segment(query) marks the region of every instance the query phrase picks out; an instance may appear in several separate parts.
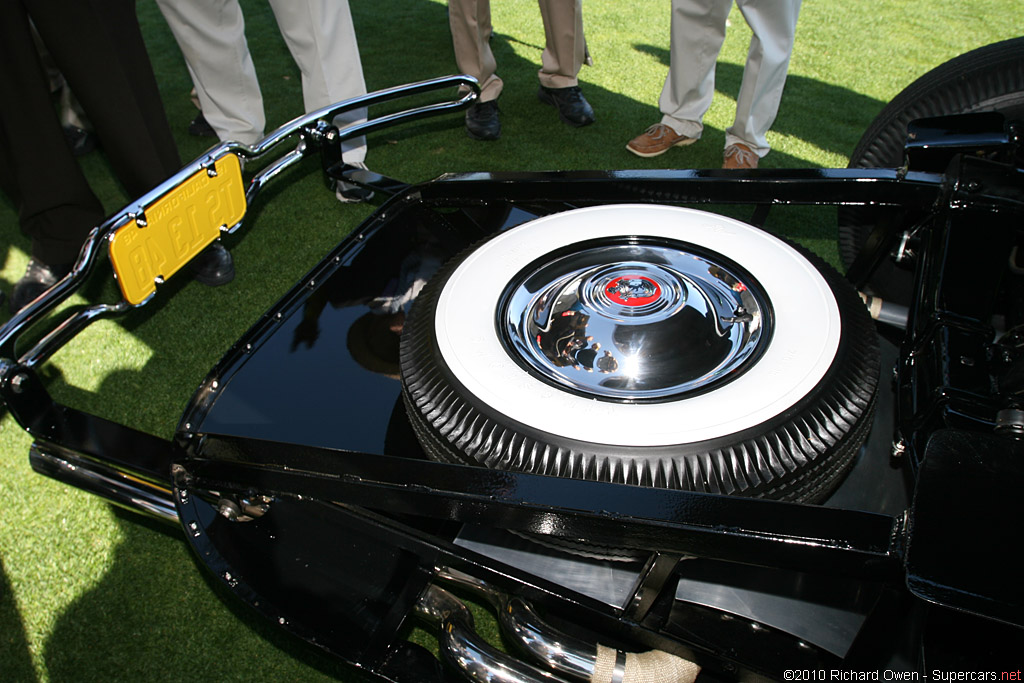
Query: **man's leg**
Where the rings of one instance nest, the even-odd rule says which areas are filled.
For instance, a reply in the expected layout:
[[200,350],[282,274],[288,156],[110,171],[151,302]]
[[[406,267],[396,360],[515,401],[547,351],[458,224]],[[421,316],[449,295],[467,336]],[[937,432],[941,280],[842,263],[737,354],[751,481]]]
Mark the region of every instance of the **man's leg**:
[[496,100],[502,91],[503,82],[496,74],[496,60],[490,47],[490,41],[493,30],[491,21],[490,0],[449,0],[449,21],[457,67],[460,72],[474,77],[479,81],[481,89],[480,102]]
[[21,3],[1,3],[0,18],[0,185],[18,211],[20,227],[32,240],[31,257],[41,263],[61,271],[74,261],[89,230],[104,218],[103,208],[91,189],[69,149],[50,97],[49,87],[29,26],[29,19]]
[[731,6],[731,0],[672,0],[670,51],[670,66],[659,100],[659,107],[663,115],[660,122],[651,126],[627,144],[627,150],[644,158],[661,155],[673,147],[690,145],[701,137],[703,130],[702,120],[713,99],[716,61],[725,37],[726,22]]
[[659,101],[659,108],[663,115],[661,122],[679,134],[694,139],[700,139],[703,128],[702,119],[713,101],[716,63],[725,37],[726,23],[733,0],[672,0],[670,67]]
[[542,55],[542,66],[538,73],[541,86],[538,95],[541,101],[556,107],[562,120],[572,126],[583,126],[594,122],[594,112],[582,93],[578,83],[578,73],[587,59],[586,43],[583,28],[581,0],[538,0],[545,31],[546,45]]
[[[304,107],[307,113],[336,102],[367,94],[355,30],[347,0],[271,0],[271,5],[283,36],[301,72]],[[362,163],[366,156],[366,138],[361,136],[342,143],[343,160],[350,164]],[[336,116],[334,124],[340,127],[367,120],[367,113],[365,107]]]
[[761,158],[770,150],[766,135],[776,117],[784,87],[794,41],[801,0],[784,0],[766,5],[746,0],[738,0],[738,4],[753,33],[737,102],[735,122],[726,130],[726,147],[741,144],[749,148]]
[[475,140],[490,141],[500,139],[501,129],[497,100],[502,91],[503,82],[496,74],[496,60],[490,47],[490,41],[493,31],[491,20],[490,0],[449,0],[448,7],[450,28],[457,67],[460,72],[476,78],[481,88],[480,99],[468,108],[465,115],[465,124],[468,135]]
[[578,74],[587,58],[586,47],[582,17],[582,0],[538,0],[546,38],[545,48],[542,54],[542,66],[538,73],[539,80],[542,86],[553,89],[564,88],[578,85]]
[[184,56],[204,117],[221,140],[232,140],[250,145],[263,137],[265,125],[263,102],[257,77],[244,32],[244,18],[237,0],[157,0],[157,4],[164,16]]

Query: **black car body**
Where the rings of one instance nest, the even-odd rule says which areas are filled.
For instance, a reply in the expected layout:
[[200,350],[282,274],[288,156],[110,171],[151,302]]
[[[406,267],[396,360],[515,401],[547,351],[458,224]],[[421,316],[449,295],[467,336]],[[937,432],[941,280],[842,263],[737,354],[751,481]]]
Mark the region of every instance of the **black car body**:
[[[126,506],[178,523],[200,559],[229,592],[280,627],[384,680],[444,680],[456,671],[483,680],[526,680],[548,677],[621,680],[637,667],[665,666],[689,676],[684,660],[703,666],[702,677],[834,680],[971,672],[1004,677],[1021,651],[1024,597],[1019,568],[1005,558],[1020,542],[1024,404],[1020,401],[1024,275],[1016,256],[1024,221],[1024,169],[1019,125],[998,113],[932,118],[912,124],[904,165],[889,169],[454,174],[412,187],[340,163],[338,139],[465,104],[472,96],[340,132],[326,124],[334,107],[294,121],[252,148],[222,144],[97,229],[71,275],[8,322],[0,333],[0,396],[33,439],[32,467]],[[753,226],[786,207],[834,205],[865,230],[846,277],[882,311],[873,341],[882,378],[863,418],[865,439],[824,499],[804,502],[729,495],[610,479],[551,476],[522,469],[478,467],[426,457],[422,425],[411,419],[400,375],[396,329],[380,314],[397,312],[440,265],[477,243],[546,217],[609,205],[696,207],[741,216]],[[227,209],[213,221],[231,229],[268,180],[286,166],[318,156],[326,175],[363,184],[390,197],[233,345],[195,393],[172,442],[55,403],[38,377],[41,364],[86,324],[149,301],[145,278],[172,274],[143,268],[140,290],[124,290],[124,302],[87,307],[37,336],[36,325],[99,267],[100,251],[122,230],[141,230],[189,183],[217,183],[238,173]],[[444,588],[490,600],[525,656],[509,655],[475,639],[465,607]],[[397,635],[416,614],[440,624],[443,665]],[[243,194],[235,157],[261,156],[298,137],[298,145],[252,180]],[[879,276],[893,254],[914,280],[909,288]],[[466,81],[442,80],[368,96],[371,102]],[[126,282],[125,257],[114,254],[114,271]],[[592,548],[624,549],[623,557],[611,560]]]

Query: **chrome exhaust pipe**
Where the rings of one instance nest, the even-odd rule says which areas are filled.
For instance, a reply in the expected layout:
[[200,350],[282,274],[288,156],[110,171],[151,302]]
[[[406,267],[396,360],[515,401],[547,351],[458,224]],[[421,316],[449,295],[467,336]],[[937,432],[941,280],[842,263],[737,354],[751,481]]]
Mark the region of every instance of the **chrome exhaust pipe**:
[[[571,679],[593,683],[637,683],[654,680],[666,683],[693,683],[701,669],[697,664],[663,651],[650,651],[642,653],[627,652],[587,642],[564,633],[544,622],[528,603],[519,598],[510,598],[480,579],[449,568],[441,568],[438,574],[439,579],[473,590],[490,602],[495,609],[504,634],[539,662],[556,672]],[[557,677],[549,677],[541,680],[564,680]],[[504,680],[484,678],[475,680]]]
[[563,679],[549,672],[517,659],[492,647],[475,633],[472,615],[464,604],[449,592],[431,584],[421,596],[416,608],[417,613],[422,617],[440,626],[439,642],[442,659],[469,680],[473,681],[497,683],[569,683]]
[[505,634],[511,638],[523,649],[528,652],[538,661],[545,663],[557,672],[565,674],[579,680],[591,681],[597,662],[597,651],[596,647],[555,629],[541,620],[532,607],[519,598],[512,598],[505,601],[505,607],[498,612],[499,622]]

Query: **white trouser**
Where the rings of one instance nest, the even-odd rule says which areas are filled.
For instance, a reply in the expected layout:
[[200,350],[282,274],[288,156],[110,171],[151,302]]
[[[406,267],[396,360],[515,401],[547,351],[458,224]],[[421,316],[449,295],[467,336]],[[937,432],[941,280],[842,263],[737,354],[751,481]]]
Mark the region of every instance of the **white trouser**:
[[[205,118],[221,140],[231,140],[251,144],[263,136],[266,123],[261,92],[244,33],[244,19],[238,0],[156,0],[182,51]],[[365,94],[366,90],[353,22],[347,0],[269,0],[281,33],[300,71],[304,108],[307,113],[332,103]],[[350,163],[364,161],[366,153],[365,137],[343,142],[343,158]],[[366,109],[362,108],[336,117],[333,124],[341,126],[366,120]]]
[[[741,142],[763,157],[770,149],[766,136],[777,114],[787,74],[801,0],[735,0],[753,33],[738,95],[734,123],[726,131],[726,146]],[[663,122],[681,135],[699,139],[703,130],[702,118],[710,106],[714,92],[716,62],[725,37],[726,23],[733,0],[672,0],[670,67],[659,101]]]

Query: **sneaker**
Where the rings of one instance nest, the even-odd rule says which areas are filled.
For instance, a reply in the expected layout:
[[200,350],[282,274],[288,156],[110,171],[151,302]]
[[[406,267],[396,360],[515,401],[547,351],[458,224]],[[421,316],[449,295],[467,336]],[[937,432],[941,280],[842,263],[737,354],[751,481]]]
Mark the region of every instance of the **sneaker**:
[[[359,203],[368,201],[372,199],[374,195],[373,191],[369,189],[355,184],[338,180],[335,184],[336,198],[343,203]],[[367,166],[362,162],[346,162],[347,165],[359,168],[363,170],[368,170]]]
[[744,170],[755,169],[758,167],[759,157],[752,149],[745,145],[740,143],[736,143],[725,148],[724,155],[723,169],[737,169]]
[[651,126],[643,133],[630,141],[625,148],[638,156],[646,158],[658,156],[674,146],[686,146],[694,143],[697,139],[678,134],[669,126],[665,124],[659,123]]
[[538,92],[538,99],[543,103],[555,106],[562,121],[573,126],[580,127],[593,123],[595,119],[593,109],[583,95],[580,86],[574,86],[563,88],[548,88],[541,85]]
[[24,275],[15,284],[11,293],[9,304],[9,310],[13,315],[36,299],[70,272],[72,265],[49,266],[33,258],[29,262]]
[[465,124],[467,133],[473,140],[490,141],[500,139],[501,129],[498,106],[496,100],[482,102],[476,102],[468,108],[465,114]]

